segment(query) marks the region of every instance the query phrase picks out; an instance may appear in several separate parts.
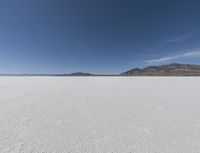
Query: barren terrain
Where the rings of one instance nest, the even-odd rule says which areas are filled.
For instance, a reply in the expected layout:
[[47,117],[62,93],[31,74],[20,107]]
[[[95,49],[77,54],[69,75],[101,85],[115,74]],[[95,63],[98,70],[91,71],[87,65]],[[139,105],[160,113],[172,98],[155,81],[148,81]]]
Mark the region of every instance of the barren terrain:
[[200,78],[190,77],[0,77],[0,153],[200,153]]

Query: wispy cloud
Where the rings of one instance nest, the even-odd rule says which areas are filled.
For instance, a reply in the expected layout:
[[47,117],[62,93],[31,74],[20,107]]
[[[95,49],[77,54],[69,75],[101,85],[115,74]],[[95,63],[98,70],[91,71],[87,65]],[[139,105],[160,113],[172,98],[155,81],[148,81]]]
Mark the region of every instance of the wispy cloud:
[[147,60],[146,63],[148,65],[154,65],[166,63],[175,62],[179,60],[185,59],[194,58],[200,57],[200,50],[196,50],[198,51],[192,51],[186,52],[179,54],[177,54],[173,56],[174,55],[159,58],[150,60]]
[[191,33],[190,33],[183,35],[170,39],[165,40],[165,42],[173,43],[174,42],[179,42],[183,41],[188,38],[192,37],[194,34],[192,31]]

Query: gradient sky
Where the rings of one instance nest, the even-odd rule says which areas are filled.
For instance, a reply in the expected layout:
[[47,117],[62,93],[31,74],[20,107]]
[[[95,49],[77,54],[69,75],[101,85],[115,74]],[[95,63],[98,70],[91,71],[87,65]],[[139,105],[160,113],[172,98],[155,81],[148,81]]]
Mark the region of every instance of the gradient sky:
[[0,73],[69,73],[78,71],[96,73],[104,73],[108,74],[121,72],[134,67],[142,67],[150,65],[158,65],[170,63],[189,63],[200,64],[200,1],[186,0],[0,0]]

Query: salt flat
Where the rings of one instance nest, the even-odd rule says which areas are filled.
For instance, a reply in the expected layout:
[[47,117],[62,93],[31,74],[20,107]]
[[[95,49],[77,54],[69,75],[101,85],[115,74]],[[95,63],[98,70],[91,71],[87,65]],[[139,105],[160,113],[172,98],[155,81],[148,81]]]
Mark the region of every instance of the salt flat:
[[200,78],[190,77],[0,77],[0,153],[200,153]]

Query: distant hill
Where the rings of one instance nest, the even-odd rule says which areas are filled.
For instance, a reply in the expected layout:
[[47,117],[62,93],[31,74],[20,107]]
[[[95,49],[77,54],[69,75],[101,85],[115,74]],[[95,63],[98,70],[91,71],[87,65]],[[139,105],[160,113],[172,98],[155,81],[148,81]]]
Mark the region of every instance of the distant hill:
[[76,72],[74,73],[68,74],[68,76],[94,76],[96,74],[86,73],[80,72]]
[[77,72],[68,74],[67,73],[65,74],[30,74],[26,73],[20,74],[0,74],[0,76],[97,76],[95,74],[87,73],[80,72]]
[[158,66],[151,66],[141,69],[137,68],[129,70],[120,74],[120,75],[125,76],[200,76],[200,65],[183,64],[171,63],[173,64]]

